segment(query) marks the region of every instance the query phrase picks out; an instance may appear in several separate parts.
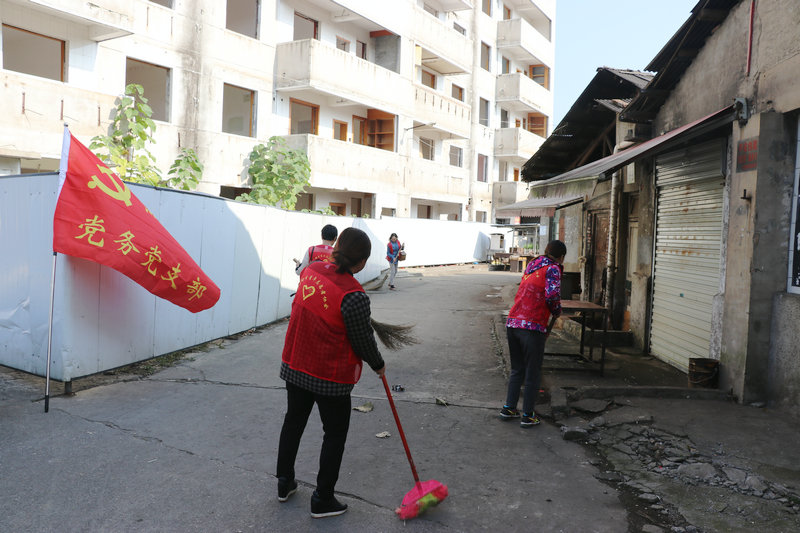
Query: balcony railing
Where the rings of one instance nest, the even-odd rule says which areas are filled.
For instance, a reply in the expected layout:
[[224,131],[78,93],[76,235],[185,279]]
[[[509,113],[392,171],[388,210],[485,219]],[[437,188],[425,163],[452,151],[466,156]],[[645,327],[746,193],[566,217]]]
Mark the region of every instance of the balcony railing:
[[340,99],[382,109],[396,114],[409,111],[412,83],[407,79],[392,71],[314,39],[307,39],[277,44],[276,65],[277,74],[276,85],[278,90],[283,91],[310,89],[332,95]]
[[522,19],[512,19],[498,22],[497,39],[498,50],[505,56],[527,63],[539,63],[550,66],[554,64],[554,45],[530,24]]
[[454,98],[445,96],[438,92],[425,86],[414,85],[414,110],[412,115],[417,121],[428,124],[433,123],[433,128],[464,138],[468,138],[470,131],[470,106]]
[[469,72],[472,61],[472,47],[468,39],[453,28],[452,24],[447,24],[420,8],[415,7],[413,13],[413,23],[410,28],[412,37],[423,49],[422,64],[441,74],[463,74]]
[[506,181],[497,181],[492,184],[492,207],[497,208],[516,203],[527,198],[529,193],[528,188],[528,184],[524,182]]
[[520,72],[510,74],[502,74],[497,77],[495,98],[498,104],[502,104],[505,109],[524,112],[536,112],[551,116],[553,112],[553,96],[551,92]]
[[94,41],[102,41],[129,35],[133,32],[135,2],[116,0],[96,0],[89,2],[82,0],[38,0],[34,2],[18,2],[33,11],[46,14],[81,26],[85,26],[88,30],[88,38]]
[[528,131],[522,128],[515,127],[513,128],[502,128],[495,131],[495,157],[520,163],[524,163],[537,151],[544,141],[544,138]]
[[448,195],[462,195],[466,174],[466,169],[377,149],[349,142],[305,134],[284,136],[291,148],[304,150],[309,158],[311,169],[311,187],[380,193],[410,194],[413,190],[418,197],[418,191],[425,191],[424,198],[453,201]]

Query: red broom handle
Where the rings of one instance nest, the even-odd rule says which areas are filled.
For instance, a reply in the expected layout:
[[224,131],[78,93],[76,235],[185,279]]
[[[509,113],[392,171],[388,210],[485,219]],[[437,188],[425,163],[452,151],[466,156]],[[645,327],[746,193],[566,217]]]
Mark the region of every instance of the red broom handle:
[[387,395],[396,424],[401,437],[404,448],[410,465],[415,482],[419,485],[420,481],[413,459],[411,455],[403,429],[388,385],[385,375],[381,375],[382,382]]

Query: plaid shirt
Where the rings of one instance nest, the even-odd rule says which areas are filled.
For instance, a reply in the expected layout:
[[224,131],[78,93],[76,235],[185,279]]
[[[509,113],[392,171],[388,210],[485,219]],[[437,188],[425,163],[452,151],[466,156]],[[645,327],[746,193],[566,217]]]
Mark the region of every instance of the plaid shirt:
[[[370,300],[365,292],[354,292],[345,295],[342,300],[341,311],[348,338],[355,353],[374,370],[378,370],[384,366],[384,362],[378,348],[370,321]],[[281,362],[280,377],[286,381],[316,394],[328,396],[338,396],[350,394],[354,385],[333,382],[315,377],[300,371],[291,369],[288,364]]]

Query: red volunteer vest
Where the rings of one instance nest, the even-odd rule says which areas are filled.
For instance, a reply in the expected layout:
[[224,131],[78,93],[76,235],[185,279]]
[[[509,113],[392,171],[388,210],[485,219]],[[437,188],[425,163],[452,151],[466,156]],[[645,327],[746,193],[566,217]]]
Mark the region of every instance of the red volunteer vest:
[[308,255],[309,253],[309,263],[320,261],[329,261],[334,247],[327,245],[317,245],[309,248]]
[[336,265],[328,262],[314,262],[303,270],[294,300],[281,360],[291,368],[324,380],[340,383],[356,384],[361,376],[362,361],[354,352],[348,339],[341,312],[342,299],[348,293],[363,292],[363,288],[351,274],[336,273]]
[[516,294],[514,303],[508,315],[508,319],[518,319],[533,322],[546,328],[551,314],[545,299],[546,272],[552,265],[545,265],[529,274],[524,275]]

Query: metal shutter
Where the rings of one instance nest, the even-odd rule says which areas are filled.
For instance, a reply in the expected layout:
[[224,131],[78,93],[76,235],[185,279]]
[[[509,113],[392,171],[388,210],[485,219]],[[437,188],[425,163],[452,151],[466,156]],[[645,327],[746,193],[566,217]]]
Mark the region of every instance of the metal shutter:
[[665,154],[656,158],[657,211],[650,342],[650,353],[684,371],[688,370],[689,358],[709,358],[713,298],[720,290],[720,263],[722,242],[724,177],[723,170],[723,140],[716,141]]

